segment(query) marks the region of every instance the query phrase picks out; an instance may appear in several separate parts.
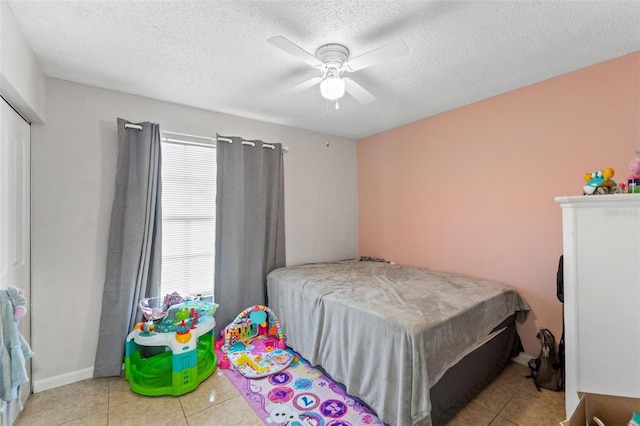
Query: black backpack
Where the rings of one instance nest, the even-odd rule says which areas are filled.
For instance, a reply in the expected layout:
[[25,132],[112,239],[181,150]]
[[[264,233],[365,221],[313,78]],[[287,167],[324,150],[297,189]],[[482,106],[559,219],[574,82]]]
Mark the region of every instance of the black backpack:
[[561,391],[563,388],[563,377],[559,357],[555,347],[555,339],[553,335],[548,329],[541,328],[536,337],[541,340],[541,350],[538,357],[529,361],[528,365],[531,370],[531,374],[525,377],[533,379],[539,392],[543,388],[555,391]]
[[[561,255],[559,259],[559,263],[558,268],[556,279],[557,289],[557,296],[560,302],[564,303],[564,285],[563,262],[563,255]],[[558,354],[563,381],[566,373],[565,368],[565,330],[564,317],[563,320],[563,329],[561,338],[559,344],[558,350]]]

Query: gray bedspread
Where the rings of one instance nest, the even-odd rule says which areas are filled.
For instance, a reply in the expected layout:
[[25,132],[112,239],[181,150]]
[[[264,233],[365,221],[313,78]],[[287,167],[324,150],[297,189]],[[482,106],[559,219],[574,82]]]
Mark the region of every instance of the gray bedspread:
[[304,265],[277,269],[267,276],[269,304],[279,318],[289,345],[313,365],[319,365],[336,380],[344,384],[349,393],[360,398],[374,409],[382,420],[393,426],[405,426],[429,423],[430,404],[429,390],[449,368],[471,351],[505,318],[517,312],[518,321],[524,321],[529,307],[516,291],[507,286],[490,281],[474,279],[459,274],[436,272],[379,262],[346,261],[333,263]]

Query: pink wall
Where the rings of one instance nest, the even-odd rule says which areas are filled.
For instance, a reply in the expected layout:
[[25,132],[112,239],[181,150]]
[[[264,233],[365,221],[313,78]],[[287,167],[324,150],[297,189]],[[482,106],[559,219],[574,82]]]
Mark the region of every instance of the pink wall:
[[616,179],[621,182],[629,172],[628,164],[640,147],[640,53],[635,53],[514,91],[360,140],[358,144],[359,254],[381,257],[403,264],[456,272],[503,282],[516,288],[531,306],[533,314],[519,330],[527,354],[537,356],[540,346],[535,336],[538,327],[550,328],[559,341],[562,328],[562,306],[556,298],[555,279],[558,258],[562,251],[561,208],[553,201],[556,196],[581,194],[584,173],[611,166],[617,171]]

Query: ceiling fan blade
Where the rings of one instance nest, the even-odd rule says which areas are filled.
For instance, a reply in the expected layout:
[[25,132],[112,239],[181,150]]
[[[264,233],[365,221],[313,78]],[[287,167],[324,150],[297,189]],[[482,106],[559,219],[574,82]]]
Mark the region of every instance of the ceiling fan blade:
[[356,57],[349,60],[345,65],[345,70],[352,72],[360,70],[392,59],[404,55],[410,51],[404,41],[398,40],[384,46],[380,47]]
[[343,78],[345,85],[345,91],[353,97],[362,104],[366,104],[372,102],[377,98],[353,80],[349,78]]
[[267,41],[273,45],[279,48],[285,52],[310,65],[313,67],[319,67],[323,64],[320,60],[313,55],[282,36],[275,36],[268,39]]
[[292,93],[297,93],[305,90],[317,85],[321,83],[323,78],[321,77],[315,77],[311,79],[310,79],[295,86],[285,91],[285,93],[289,94]]

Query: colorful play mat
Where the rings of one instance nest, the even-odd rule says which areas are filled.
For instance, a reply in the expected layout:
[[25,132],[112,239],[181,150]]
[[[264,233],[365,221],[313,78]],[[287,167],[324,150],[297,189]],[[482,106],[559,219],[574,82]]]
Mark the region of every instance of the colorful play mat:
[[368,406],[346,393],[343,387],[314,367],[290,349],[285,349],[292,357],[292,361],[288,368],[267,377],[252,379],[245,377],[234,368],[221,370],[266,425],[312,426],[357,426],[361,425],[380,426],[385,425]]
[[229,350],[228,355],[229,360],[238,371],[247,378],[255,378],[262,377],[276,373],[284,369],[289,366],[293,359],[293,355],[285,349],[279,349],[277,346],[277,339],[265,336],[257,336],[246,345],[240,342],[235,343]]

